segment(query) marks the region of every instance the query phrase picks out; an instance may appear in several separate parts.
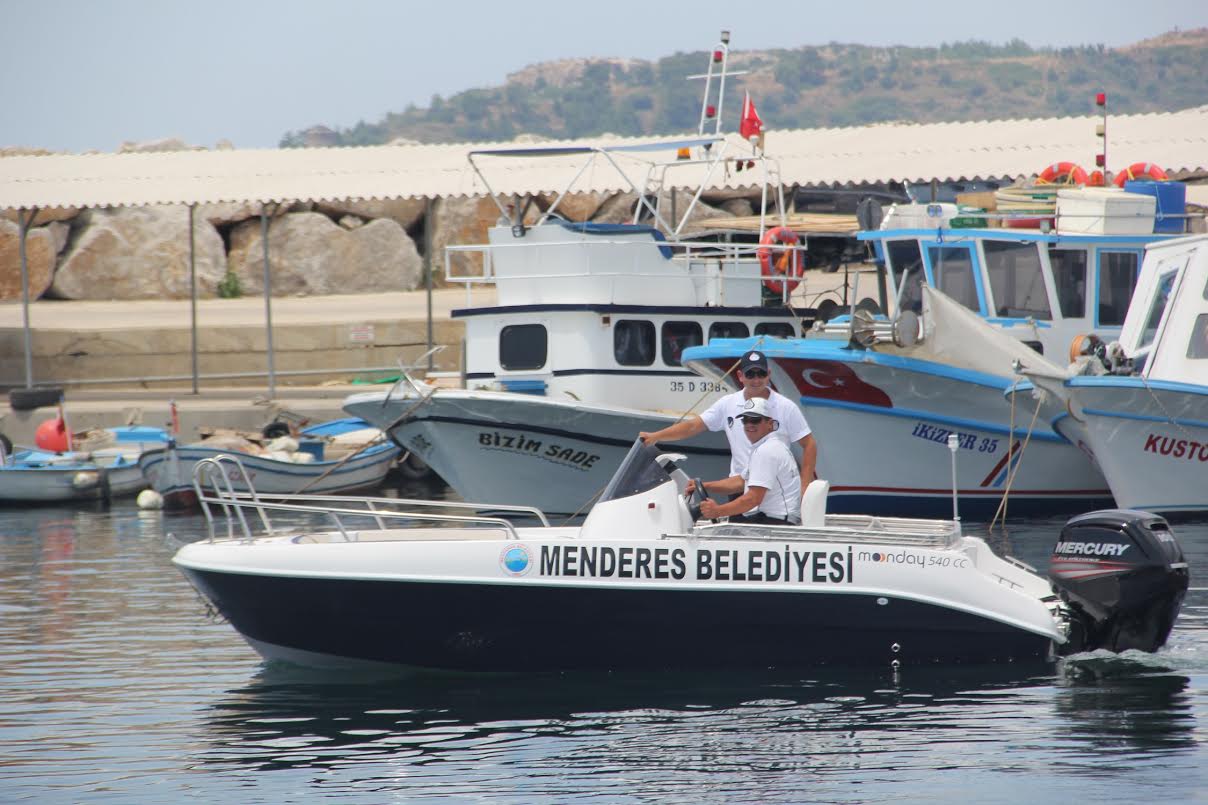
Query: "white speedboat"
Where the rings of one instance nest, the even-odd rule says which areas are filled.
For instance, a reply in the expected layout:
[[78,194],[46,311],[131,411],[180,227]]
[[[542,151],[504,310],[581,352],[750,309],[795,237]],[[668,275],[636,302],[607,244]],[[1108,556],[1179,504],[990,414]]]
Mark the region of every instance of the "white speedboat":
[[[818,471],[831,485],[834,510],[934,516],[948,510],[951,482],[946,436],[957,434],[962,458],[956,482],[966,513],[991,519],[1007,497],[1007,512],[1018,515],[1060,513],[1113,505],[1109,486],[1091,459],[1037,414],[1030,396],[1009,394],[1018,381],[1011,362],[1064,356],[1073,337],[1092,332],[1109,341],[1121,331],[1144,247],[1161,235],[1039,231],[1014,228],[955,228],[942,218],[902,222],[900,216],[889,216],[884,227],[858,235],[875,247],[898,286],[894,318],[839,317],[802,339],[717,341],[686,351],[683,361],[706,378],[718,379],[745,350],[759,349],[769,356],[775,390],[799,401],[819,443]],[[959,313],[979,319],[1026,348],[1024,352],[964,337]],[[917,321],[940,315],[957,326],[947,338],[945,325],[926,322],[921,343]],[[924,287],[939,290],[948,298],[924,311]]]
[[59,452],[38,448],[17,447],[8,454],[0,446],[0,504],[19,505],[103,501],[134,495],[148,486],[139,465],[140,456],[166,443],[169,435],[162,429],[143,426],[122,426],[94,431],[96,448]]
[[[681,365],[682,350],[716,337],[801,336],[813,321],[814,311],[787,304],[804,262],[803,248],[758,241],[797,237],[761,217],[755,231],[720,234],[715,222],[700,228],[699,201],[704,191],[773,184],[778,164],[735,136],[720,135],[720,122],[703,118],[697,138],[583,147],[532,147],[470,152],[470,164],[495,199],[491,181],[521,167],[567,177],[566,189],[535,224],[524,224],[520,203],[488,231],[488,244],[450,247],[445,255],[448,281],[495,287],[495,305],[454,310],[465,326],[464,389],[435,389],[414,385],[350,396],[344,410],[390,432],[393,439],[433,468],[464,500],[511,500],[557,512],[574,512],[587,503],[608,478],[583,463],[615,464],[638,431],[656,430],[690,411],[702,411],[729,390],[725,384],[700,378]],[[574,180],[589,171],[606,172],[638,199],[629,224],[571,223],[558,217],[558,202],[575,190]],[[728,446],[722,433],[707,433],[684,446],[692,461],[712,456],[693,473],[715,478],[726,474]],[[785,210],[784,198],[768,195],[768,209]],[[450,268],[454,261],[482,268],[465,274]]]
[[[1164,519],[1144,512],[1102,511],[1067,522],[1054,548],[1051,581],[1015,560],[1000,558],[983,540],[962,534],[959,522],[825,514],[825,481],[812,484],[804,499],[802,526],[764,526],[698,522],[681,492],[688,479],[673,463],[683,459],[635,442],[582,526],[549,526],[539,513],[528,527],[497,518],[390,509],[432,502],[300,500],[279,504],[295,524],[301,511],[322,515],[322,529],[273,529],[274,510],[260,499],[219,493],[225,484],[200,479],[203,503],[241,513],[229,522],[230,538],[207,538],[179,549],[173,561],[205,598],[267,659],[321,666],[372,664],[471,671],[786,667],[841,663],[893,666],[911,663],[1044,661],[1056,655],[1094,649],[1155,651],[1163,645],[1177,616],[1189,577],[1181,550]],[[268,531],[254,534],[249,524],[258,522]]]
[[[286,445],[289,450],[271,449],[272,441],[266,437],[264,449],[240,439],[251,452],[240,453],[240,459],[257,491],[276,494],[334,494],[369,490],[380,486],[401,451],[380,431],[359,418],[341,418],[303,428],[297,439]],[[234,451],[228,442],[220,446],[203,442],[177,446],[174,441],[161,448],[145,452],[138,458],[138,465],[153,489],[162,496],[166,508],[190,508],[197,505],[192,472],[198,462]],[[234,480],[236,490],[246,490],[242,476]],[[291,437],[278,435],[277,440]]]
[[1086,357],[1075,362],[1075,371],[1039,371],[1035,366],[1020,369],[1057,404],[1046,411],[1055,430],[1092,455],[1102,470],[1119,505],[1170,514],[1208,511],[1208,236],[1201,235],[1148,246],[1137,286],[1118,341],[1107,344],[1086,339]]

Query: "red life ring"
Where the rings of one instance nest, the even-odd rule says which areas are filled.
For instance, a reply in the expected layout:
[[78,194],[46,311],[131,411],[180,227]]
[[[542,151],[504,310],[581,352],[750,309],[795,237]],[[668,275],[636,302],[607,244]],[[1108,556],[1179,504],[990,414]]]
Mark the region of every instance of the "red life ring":
[[1037,184],[1054,184],[1059,182],[1063,184],[1074,185],[1084,185],[1087,181],[1087,174],[1080,166],[1071,162],[1057,162],[1047,167],[1038,175]]
[[[757,252],[762,274],[765,278],[762,283],[770,291],[776,294],[781,294],[784,288],[790,294],[799,284],[803,269],[802,251],[794,249],[775,249],[774,246],[796,246],[800,242],[796,233],[786,227],[774,227],[766,232],[761,239],[761,245]],[[783,282],[777,276],[785,276]]]
[[1117,187],[1123,187],[1128,180],[1148,178],[1154,181],[1168,181],[1168,175],[1161,167],[1153,163],[1145,162],[1139,162],[1131,165],[1124,171],[1118,174],[1113,181]]

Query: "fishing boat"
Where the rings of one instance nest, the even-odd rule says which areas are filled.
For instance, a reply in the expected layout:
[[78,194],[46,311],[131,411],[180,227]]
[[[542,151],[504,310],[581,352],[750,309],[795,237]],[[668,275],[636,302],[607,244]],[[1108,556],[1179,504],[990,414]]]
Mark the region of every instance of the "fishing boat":
[[[507,500],[561,513],[581,511],[602,488],[637,432],[659,430],[692,410],[702,410],[729,390],[724,384],[698,377],[680,364],[683,349],[718,337],[802,336],[814,319],[814,310],[789,304],[804,267],[804,249],[768,210],[787,208],[774,180],[778,164],[739,136],[722,134],[720,113],[708,118],[704,106],[697,137],[568,147],[552,146],[481,150],[468,154],[472,169],[499,204],[492,177],[506,177],[520,167],[567,176],[566,187],[534,223],[525,223],[526,202],[500,207],[500,222],[488,231],[488,244],[450,247],[445,254],[448,282],[495,287],[495,304],[452,311],[465,326],[464,388],[438,388],[407,380],[391,390],[349,396],[343,410],[389,431],[394,440],[425,461],[466,500]],[[574,223],[559,217],[559,204],[574,191],[578,177],[606,172],[636,199],[628,223]],[[700,223],[700,199],[707,188],[762,187],[768,191],[754,232],[727,232],[724,219]],[[715,478],[727,473],[729,449],[721,433],[705,433],[677,445],[693,460],[696,474]],[[711,62],[704,95],[724,85],[728,44],[720,43]],[[482,271],[457,274],[449,265],[473,256]]]
[[[210,516],[210,537],[182,547],[172,561],[225,619],[266,659],[323,667],[367,664],[455,671],[540,671],[578,669],[748,668],[854,664],[889,667],[929,663],[1044,662],[1058,655],[1099,649],[1156,651],[1166,642],[1188,584],[1187,563],[1165,519],[1142,511],[1100,511],[1073,518],[1057,537],[1048,580],[1018,561],[997,556],[983,540],[963,533],[959,521],[827,514],[825,481],[813,482],[803,499],[800,527],[699,521],[700,492],[686,499],[682,455],[664,454],[637,441],[633,444],[581,526],[552,526],[541,512],[529,511],[531,526],[474,513],[440,514],[430,501],[291,499],[277,503],[224,491],[238,464],[222,459],[199,467],[198,492],[205,507],[227,512],[227,523]],[[273,526],[273,519],[299,523],[307,513],[323,520],[320,528]]]
[[[143,426],[122,426],[87,432],[88,439],[74,450],[57,450],[40,447],[15,447],[9,452],[0,444],[0,505],[34,505],[56,503],[107,501],[116,498],[134,495],[148,486],[139,465],[139,457],[150,449],[155,449],[167,442],[168,434],[162,429]],[[48,423],[64,422],[59,418]]]
[[1048,405],[1043,411],[1056,431],[1093,457],[1105,476],[1118,505],[1169,514],[1202,513],[1208,511],[1208,236],[1200,235],[1149,245],[1135,291],[1118,339],[1109,343],[1097,338],[1080,338],[1072,346],[1073,365],[1058,370],[1021,365],[1019,369],[1039,389]]
[[[1065,189],[1058,191],[1056,219],[1078,221],[1057,229],[954,226],[941,204],[887,214],[880,228],[867,228],[858,235],[883,262],[897,292],[891,316],[838,316],[800,340],[752,339],[717,341],[685,351],[684,362],[707,379],[720,379],[744,351],[762,349],[771,363],[774,389],[798,401],[819,443],[818,472],[830,481],[833,510],[933,516],[947,510],[951,480],[945,445],[948,434],[957,435],[963,456],[956,484],[967,514],[990,519],[1006,509],[1017,515],[1057,514],[1113,505],[1109,485],[1091,458],[1040,418],[1029,396],[1012,394],[1019,380],[1012,368],[1014,360],[1062,361],[1073,338],[1090,332],[1109,342],[1120,334],[1145,246],[1173,236],[1154,233],[1154,198],[1118,191],[1086,200]],[[1023,353],[978,339],[964,341],[960,312],[976,317],[1028,349]],[[1075,203],[1097,206],[1097,227],[1069,213]],[[1121,203],[1129,205],[1117,230],[1111,212]],[[924,288],[942,291],[924,311]]]
[[[187,445],[177,445],[174,440],[160,448],[142,453],[137,462],[153,490],[162,497],[162,505],[168,509],[196,507],[193,477],[194,466],[202,460],[237,451],[247,471],[246,478],[253,480],[259,491],[276,494],[311,492],[315,494],[339,494],[379,487],[401,451],[379,430],[357,418],[341,418],[302,428],[295,439],[288,433],[288,427],[267,428],[261,439],[215,439]],[[245,489],[243,476],[236,479],[236,489]]]

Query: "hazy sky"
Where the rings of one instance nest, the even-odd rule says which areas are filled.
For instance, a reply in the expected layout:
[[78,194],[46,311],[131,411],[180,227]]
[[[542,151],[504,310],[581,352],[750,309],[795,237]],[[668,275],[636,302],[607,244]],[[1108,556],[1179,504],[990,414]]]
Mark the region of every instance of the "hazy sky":
[[178,137],[193,145],[211,146],[225,138],[241,148],[274,147],[285,132],[321,123],[336,128],[379,120],[385,113],[474,87],[500,85],[508,73],[537,62],[567,57],[610,56],[649,59],[712,47],[723,27],[731,30],[734,50],[800,46],[834,41],[876,45],[929,45],[974,39],[1000,43],[1017,37],[1034,46],[1129,43],[1170,30],[1208,26],[1208,0],[973,0],[945,3],[874,0],[817,3],[804,0],[717,1],[609,0],[598,2],[499,0],[495,2],[343,0],[0,0],[0,144],[67,150],[114,150],[122,142]]

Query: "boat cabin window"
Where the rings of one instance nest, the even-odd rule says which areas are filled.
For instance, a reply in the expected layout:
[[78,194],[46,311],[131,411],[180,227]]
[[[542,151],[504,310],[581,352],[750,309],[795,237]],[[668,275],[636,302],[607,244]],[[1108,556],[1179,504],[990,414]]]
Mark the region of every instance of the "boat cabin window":
[[898,309],[922,313],[922,293],[921,288],[925,281],[922,257],[918,242],[913,240],[887,241],[890,269],[896,278],[900,277]]
[[680,357],[684,349],[702,344],[702,329],[696,322],[682,321],[669,321],[663,323],[661,330],[661,339],[662,357],[664,364],[671,366],[681,366]]
[[792,324],[785,322],[760,322],[755,325],[754,331],[755,335],[763,335],[782,338],[793,338],[796,334]]
[[1050,246],[1048,253],[1061,313],[1064,318],[1084,318],[1086,313],[1087,250],[1083,249],[1067,249]]
[[934,287],[974,312],[982,313],[979,297],[971,249],[964,247],[942,246],[929,246],[928,251]]
[[653,364],[655,355],[656,342],[654,325],[650,321],[632,320],[621,320],[616,322],[613,329],[614,341],[614,356],[617,363],[624,366],[648,366]]
[[1135,252],[1101,252],[1099,257],[1098,314],[1098,325],[1107,326],[1122,326],[1136,284],[1139,255]]
[[506,370],[528,370],[539,369],[545,366],[547,360],[548,334],[545,326],[538,324],[507,325],[500,331],[499,346],[499,365]]
[[995,314],[1003,317],[1026,318],[1030,317],[1039,320],[1052,320],[1052,310],[1044,280],[1038,247],[1035,242],[1021,243],[986,241],[984,245],[987,272],[989,276]]
[[[1188,348],[1187,357],[1194,359],[1208,359],[1208,314],[1198,314],[1193,327],[1191,341]],[[1208,298],[1207,290],[1204,298]]]
[[745,323],[737,322],[716,322],[710,325],[708,336],[709,340],[717,338],[745,338],[749,336],[749,329]]
[[1143,348],[1153,343],[1158,328],[1169,301],[1178,271],[1171,271],[1163,274],[1159,277],[1154,295],[1139,339],[1138,348]]

